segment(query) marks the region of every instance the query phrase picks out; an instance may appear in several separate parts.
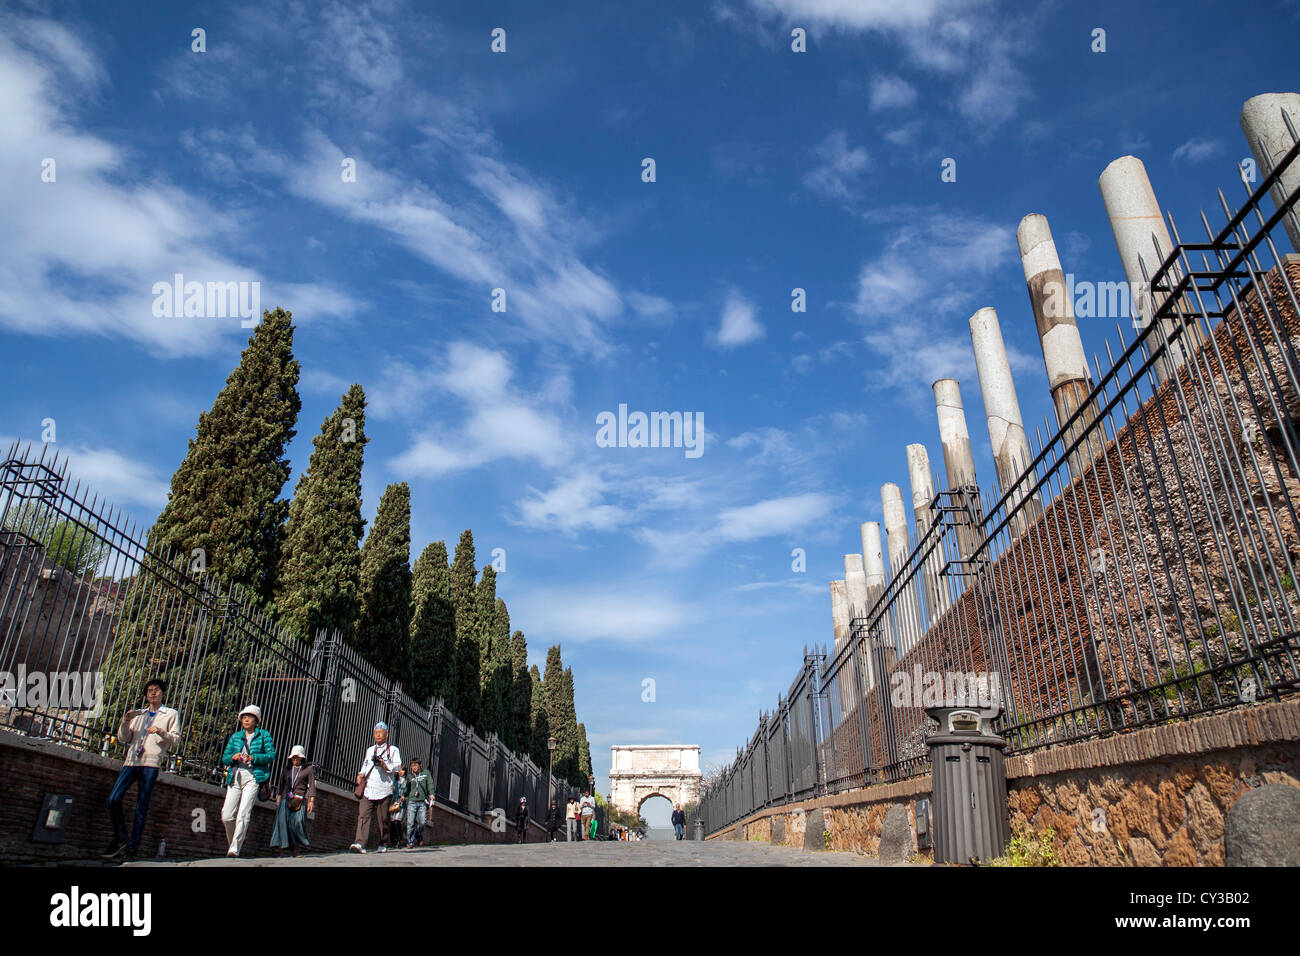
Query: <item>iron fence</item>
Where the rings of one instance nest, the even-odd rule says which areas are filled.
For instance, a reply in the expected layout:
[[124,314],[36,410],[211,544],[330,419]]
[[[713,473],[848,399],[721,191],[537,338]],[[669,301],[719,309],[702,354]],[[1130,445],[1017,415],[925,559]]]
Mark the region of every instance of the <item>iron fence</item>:
[[[1300,685],[1300,602],[1297,598],[1300,396],[1300,256],[1280,254],[1272,238],[1300,197],[1296,190],[1270,213],[1263,200],[1300,154],[1296,144],[1234,211],[1220,192],[1223,225],[1216,230],[1202,213],[1203,240],[1185,240],[1169,216],[1175,249],[1155,249],[1163,261],[1143,264],[1153,319],[1106,345],[1107,372],[1066,420],[1036,430],[1028,461],[1013,463],[1016,480],[987,494],[974,485],[946,489],[936,476],[928,526],[874,603],[830,656],[807,653],[790,691],[729,766],[706,786],[699,809],[710,833],[767,806],[929,772],[925,739],[937,728],[924,708],[953,701],[995,703],[1002,711],[994,727],[1016,752],[1174,721],[1293,694]],[[757,760],[769,768],[763,785],[749,772]]]
[[[142,705],[145,680],[156,676],[168,681],[166,703],[180,713],[182,733],[166,770],[197,780],[222,782],[221,752],[243,706],[257,703],[278,750],[272,778],[276,780],[293,744],[305,746],[320,781],[350,790],[377,721],[385,721],[405,761],[418,756],[434,778],[437,802],[479,818],[498,806],[511,813],[521,795],[528,798],[532,819],[545,819],[547,774],[491,736],[485,741],[437,700],[415,701],[335,633],[320,632],[311,642],[286,632],[257,607],[249,594],[205,571],[203,556],[160,546],[86,488],[69,482],[65,466],[47,445],[39,449],[14,443],[0,468],[0,676],[8,677],[0,693],[0,727],[108,756],[123,754],[115,735],[124,710]],[[567,782],[555,780],[551,797],[563,805],[574,791]]]

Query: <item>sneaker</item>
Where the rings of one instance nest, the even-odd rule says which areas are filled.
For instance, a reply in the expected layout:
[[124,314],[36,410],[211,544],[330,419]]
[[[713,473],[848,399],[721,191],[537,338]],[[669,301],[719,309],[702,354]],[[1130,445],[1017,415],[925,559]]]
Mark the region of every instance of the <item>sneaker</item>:
[[136,860],[137,854],[136,848],[128,846],[123,849],[121,856],[124,862],[132,862]]
[[122,854],[126,847],[124,842],[115,837],[100,856],[105,859],[112,859]]
[[377,849],[377,853],[384,853],[388,852],[388,847],[385,845],[380,845]]
[[229,849],[226,855],[229,858],[238,858],[238,851],[233,849]]
[[350,847],[350,851],[355,852],[361,853],[363,854],[367,852],[365,848],[361,844],[357,843],[353,843]]

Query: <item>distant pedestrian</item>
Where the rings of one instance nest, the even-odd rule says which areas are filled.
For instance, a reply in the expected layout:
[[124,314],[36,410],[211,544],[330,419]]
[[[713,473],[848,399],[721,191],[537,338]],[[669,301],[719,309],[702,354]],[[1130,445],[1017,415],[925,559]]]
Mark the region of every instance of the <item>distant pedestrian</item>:
[[568,841],[571,842],[575,839],[581,840],[580,825],[580,809],[579,804],[576,798],[571,797],[566,808],[566,833]]
[[354,852],[366,853],[372,822],[377,832],[378,852],[387,852],[388,816],[394,789],[395,768],[402,764],[399,749],[388,742],[388,725],[382,721],[375,725],[373,733],[374,744],[364,754],[361,768],[357,774],[358,818],[355,840],[349,849]]
[[410,762],[410,768],[406,778],[406,800],[405,835],[407,848],[423,845],[424,833],[428,812],[432,807],[434,800],[434,782],[430,773],[422,768],[422,761],[418,758],[413,758]]
[[671,821],[674,828],[676,840],[680,841],[684,839],[684,830],[686,819],[680,803],[676,804],[671,817]]
[[229,767],[226,778],[227,790],[222,812],[229,847],[227,857],[238,857],[244,840],[261,785],[268,782],[275,757],[275,749],[271,734],[261,726],[261,709],[255,705],[248,705],[239,714],[240,728],[232,733],[223,752],[222,765]]
[[562,824],[560,813],[556,802],[552,799],[546,819],[546,825],[549,841],[553,843],[557,841],[556,833]]
[[589,791],[585,791],[580,801],[581,827],[583,839],[590,840],[595,839],[595,813],[596,807],[594,799]]
[[281,774],[276,800],[277,808],[270,845],[277,851],[289,847],[292,856],[297,857],[303,849],[310,846],[306,830],[307,815],[314,812],[315,786],[313,766],[307,761],[306,749],[301,744],[292,748],[289,762],[285,766]]
[[[179,740],[180,725],[178,712],[161,704],[167,688],[163,680],[155,678],[148,681],[145,687],[145,707],[125,711],[117,731],[117,739],[126,749],[124,761],[108,801],[109,814],[114,836],[102,856],[108,859],[120,857],[130,860],[135,858],[143,833],[154,783],[168,756]],[[128,837],[122,805],[127,791],[134,783],[137,787],[133,829]]]
[[529,821],[529,811],[526,797],[521,796],[515,815],[515,822],[517,833],[517,842],[521,844],[526,842],[527,833],[527,829]]
[[395,777],[389,812],[389,843],[400,850],[405,844],[404,836],[406,813],[407,792],[406,769],[402,764],[395,768]]

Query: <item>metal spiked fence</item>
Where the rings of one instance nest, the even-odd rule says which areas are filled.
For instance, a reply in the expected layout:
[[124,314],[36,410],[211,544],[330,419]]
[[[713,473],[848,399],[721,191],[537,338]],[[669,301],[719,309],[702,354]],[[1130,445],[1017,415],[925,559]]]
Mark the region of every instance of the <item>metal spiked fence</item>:
[[[1183,238],[1172,216],[1167,218],[1175,249],[1155,249],[1162,261],[1143,264],[1152,319],[1106,344],[1107,371],[1067,420],[1038,429],[1029,461],[1015,463],[1018,479],[1009,486],[940,488],[930,506],[933,522],[872,606],[830,656],[808,654],[791,690],[729,767],[705,787],[700,809],[710,833],[766,806],[929,772],[925,739],[936,729],[924,706],[958,699],[1000,705],[996,729],[1016,752],[1153,725],[1294,694],[1300,683],[1300,638],[1296,567],[1300,560],[1300,306],[1300,256],[1280,253],[1273,239],[1300,199],[1300,190],[1268,204],[1265,200],[1300,155],[1295,144],[1234,210],[1220,191],[1221,226],[1200,215],[1204,239]],[[806,724],[794,689],[811,687]],[[765,786],[753,786],[755,763],[766,767]]]
[[[193,779],[221,782],[221,753],[241,708],[256,702],[277,747],[276,776],[294,744],[305,745],[320,780],[350,790],[377,721],[385,720],[405,760],[419,756],[434,778],[437,801],[477,817],[498,806],[508,810],[526,795],[535,820],[545,817],[547,773],[509,750],[493,736],[483,739],[437,700],[417,701],[368,662],[337,633],[319,632],[311,642],[283,631],[242,589],[206,572],[197,557],[159,546],[89,488],[69,480],[66,465],[50,448],[12,444],[0,470],[0,727],[108,756],[122,755],[115,734],[124,710],[142,705],[145,680],[157,676],[169,682],[166,702],[180,713],[182,736],[167,770]],[[574,791],[566,782],[555,780],[552,797],[563,804]]]

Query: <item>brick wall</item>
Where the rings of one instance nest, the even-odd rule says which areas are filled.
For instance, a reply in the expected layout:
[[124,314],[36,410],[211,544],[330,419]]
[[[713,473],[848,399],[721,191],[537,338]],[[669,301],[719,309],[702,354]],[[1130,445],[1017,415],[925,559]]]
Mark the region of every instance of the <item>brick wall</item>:
[[[1300,789],[1300,700],[1287,700],[1181,721],[1092,741],[1058,745],[1007,759],[1008,803],[1013,836],[1052,832],[1058,858],[1069,866],[1222,866],[1224,862],[1224,817],[1236,799],[1252,788],[1280,782]],[[760,811],[714,834],[709,839],[774,840],[789,846],[803,846],[795,810],[823,809],[831,848],[877,855],[884,814],[893,803],[905,805],[915,833],[915,801],[932,796],[929,775]]]
[[[4,793],[0,803],[0,860],[7,863],[98,858],[111,836],[106,805],[120,767],[120,761],[0,730],[0,780],[4,780]],[[152,856],[163,839],[168,857],[221,856],[227,849],[220,813],[224,795],[223,788],[163,773],[155,785],[140,854]],[[313,850],[344,851],[354,839],[358,802],[351,792],[327,785],[318,785],[315,814],[307,823]],[[426,843],[473,843],[512,842],[515,836],[512,824],[505,833],[493,833],[487,823],[442,806],[434,806],[425,834]],[[62,844],[35,843],[31,838],[44,797],[51,793],[72,796],[75,800]],[[243,856],[268,855],[275,806],[261,803],[254,810]],[[129,827],[133,818],[134,788],[123,805]],[[528,839],[535,841],[545,838],[540,824],[532,823]]]

